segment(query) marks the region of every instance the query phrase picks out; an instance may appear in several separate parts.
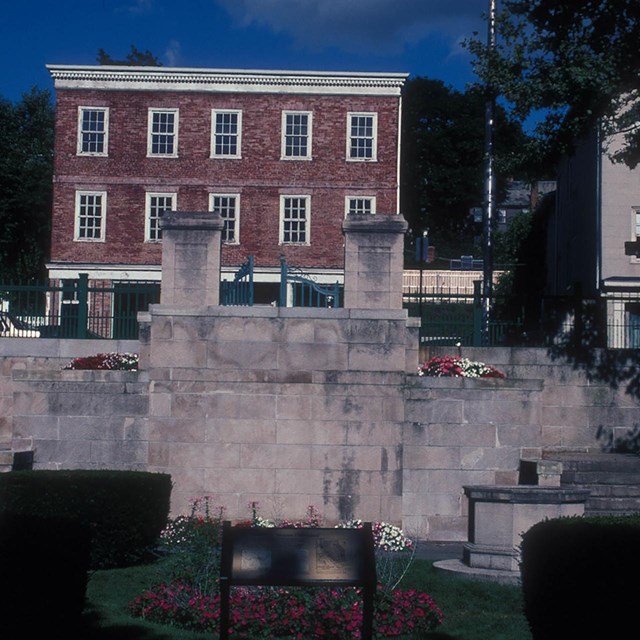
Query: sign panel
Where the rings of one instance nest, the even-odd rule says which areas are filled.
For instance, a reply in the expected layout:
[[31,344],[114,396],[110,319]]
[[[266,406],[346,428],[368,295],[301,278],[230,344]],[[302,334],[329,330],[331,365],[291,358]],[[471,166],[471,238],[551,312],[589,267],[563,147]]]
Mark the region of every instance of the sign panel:
[[370,522],[360,529],[320,528],[287,528],[231,527],[230,522],[224,522],[223,529],[220,585],[221,591],[221,608],[220,639],[228,639],[229,593],[231,586],[358,586],[363,588],[363,639],[372,638],[373,598],[377,583],[373,539]]

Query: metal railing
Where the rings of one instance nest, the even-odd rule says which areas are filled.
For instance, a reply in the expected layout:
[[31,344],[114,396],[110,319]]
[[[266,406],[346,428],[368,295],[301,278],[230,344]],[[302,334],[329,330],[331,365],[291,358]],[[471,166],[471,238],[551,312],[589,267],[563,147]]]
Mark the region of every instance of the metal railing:
[[420,340],[422,345],[505,346],[539,346],[575,349],[585,348],[640,349],[640,293],[615,292],[599,298],[584,298],[580,296],[545,296],[537,298],[527,298],[515,296],[504,297],[496,296],[491,299],[488,335],[483,335],[482,318],[483,300],[478,280],[473,295],[466,293],[412,293],[404,295],[404,305],[410,316],[421,318]]
[[89,283],[87,274],[80,274],[78,279],[26,284],[5,283],[0,285],[0,336],[7,337],[137,339],[138,335],[137,313],[148,309],[148,305],[160,301],[160,283],[151,281],[131,281],[103,283],[95,282]]
[[338,282],[328,285],[321,285],[299,269],[288,265],[284,257],[281,257],[280,301],[278,306],[285,307],[313,307],[336,308],[343,306],[342,288]]
[[221,304],[226,306],[237,305],[252,306],[254,303],[254,282],[253,277],[254,257],[250,255],[234,275],[233,281],[225,280],[221,280],[220,296],[221,294]]

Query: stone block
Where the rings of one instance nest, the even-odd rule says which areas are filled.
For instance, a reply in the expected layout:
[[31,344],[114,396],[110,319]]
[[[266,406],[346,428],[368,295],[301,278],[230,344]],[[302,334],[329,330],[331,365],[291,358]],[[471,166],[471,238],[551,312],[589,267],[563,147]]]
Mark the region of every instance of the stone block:
[[177,418],[171,417],[153,417],[149,419],[149,438],[151,442],[204,442],[206,432],[204,419],[199,416]]
[[249,472],[243,468],[231,469],[233,468],[224,469],[206,468],[204,475],[205,490],[212,495],[237,494],[237,493],[246,494],[250,496],[273,495],[275,491],[276,468],[254,468]]
[[497,444],[496,431],[496,426],[492,424],[482,424],[478,423],[472,424],[451,423],[447,424],[436,423],[430,424],[427,428],[427,442],[434,446],[457,446],[462,443],[468,446],[493,447]]
[[148,442],[134,441],[127,442],[121,441],[108,441],[91,441],[91,462],[103,468],[127,468],[128,465],[135,464],[145,465],[148,464]]
[[276,494],[284,496],[292,492],[304,494],[310,494],[321,495],[323,491],[324,472],[319,469],[302,469],[282,468],[276,469],[275,480]]
[[276,413],[278,420],[298,420],[307,421],[311,419],[312,415],[312,399],[310,396],[296,395],[281,395],[276,397]]
[[435,447],[414,445],[415,446],[408,446],[404,448],[404,467],[411,470],[424,469],[432,470],[435,469],[457,469],[460,465],[460,447],[443,447],[439,446]]
[[282,444],[334,445],[340,445],[347,444],[347,435],[348,431],[351,427],[351,423],[335,421],[311,420],[307,421],[279,419],[277,423],[277,443]]
[[205,423],[205,441],[214,443],[260,444],[258,443],[269,444],[278,442],[281,421],[222,418],[208,418]]
[[310,370],[345,370],[348,366],[348,350],[346,345],[342,343],[333,344],[319,343],[296,343],[292,344],[279,344],[277,359],[278,365],[281,369],[301,371]]
[[371,445],[373,444],[385,447],[403,446],[398,443],[403,442],[403,424],[399,422],[365,421],[361,422],[357,421],[349,421],[346,425],[346,440],[345,444],[354,445]]
[[[310,469],[340,469],[345,467],[362,471],[381,471],[383,456],[386,462],[389,458],[385,450],[377,446],[336,446],[316,445],[311,448],[311,460]],[[392,459],[390,465],[392,469],[397,469],[400,463],[392,453]],[[384,463],[389,467],[389,462]]]
[[200,442],[175,442],[170,445],[169,453],[171,466],[177,468],[189,466],[216,469],[237,469],[241,463],[241,445],[228,443],[224,444],[219,443],[211,444]]
[[298,469],[311,469],[311,454],[309,446],[299,445],[261,444],[257,445],[251,444],[242,444],[240,451],[240,466],[249,473],[254,469],[279,469],[283,468]]

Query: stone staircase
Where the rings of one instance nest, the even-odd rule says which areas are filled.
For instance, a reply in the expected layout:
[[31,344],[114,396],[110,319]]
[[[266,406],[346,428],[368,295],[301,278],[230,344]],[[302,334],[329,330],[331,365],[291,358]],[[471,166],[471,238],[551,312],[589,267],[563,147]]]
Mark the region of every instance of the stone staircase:
[[12,470],[13,458],[12,444],[10,438],[3,433],[0,433],[0,473]]
[[548,453],[545,457],[562,463],[561,486],[589,489],[592,493],[585,505],[585,515],[591,516],[606,515],[626,515],[640,513],[640,455],[607,453]]

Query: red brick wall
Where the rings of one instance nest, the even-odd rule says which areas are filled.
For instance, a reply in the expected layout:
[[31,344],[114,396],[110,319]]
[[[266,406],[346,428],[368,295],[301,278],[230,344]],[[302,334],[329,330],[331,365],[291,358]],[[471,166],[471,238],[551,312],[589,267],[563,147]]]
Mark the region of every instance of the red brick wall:
[[[161,245],[144,242],[145,191],[177,192],[177,210],[207,210],[209,193],[219,190],[240,193],[240,246],[224,245],[223,264],[240,264],[247,255],[254,254],[257,266],[276,266],[281,253],[293,264],[304,267],[343,267],[343,240],[340,226],[344,217],[345,195],[376,195],[378,214],[396,213],[397,181],[398,97],[316,96],[79,90],[57,90],[57,107],[52,247],[51,260],[67,262],[158,264],[161,257]],[[106,242],[73,242],[76,190],[102,190],[107,191]],[[109,157],[85,157],[76,155],[78,106],[109,106]],[[284,193],[311,196],[311,246],[279,246],[280,195]],[[285,110],[313,111],[313,161],[281,161],[281,112]],[[211,108],[242,109],[242,159],[210,159]],[[178,158],[147,158],[147,108],[179,108]],[[351,111],[378,112],[377,162],[346,162],[347,113]]]

